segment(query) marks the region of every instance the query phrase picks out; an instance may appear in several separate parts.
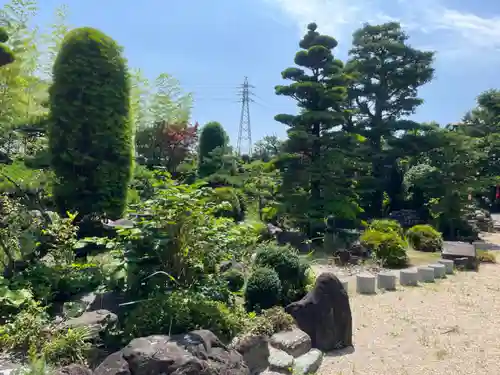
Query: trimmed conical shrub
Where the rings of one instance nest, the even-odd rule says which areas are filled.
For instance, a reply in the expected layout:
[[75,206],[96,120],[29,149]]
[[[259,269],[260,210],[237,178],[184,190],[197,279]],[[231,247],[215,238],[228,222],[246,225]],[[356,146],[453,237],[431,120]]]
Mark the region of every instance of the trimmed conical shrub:
[[112,219],[120,218],[126,207],[127,191],[132,172],[133,160],[133,127],[130,117],[130,85],[126,61],[122,56],[122,48],[111,38],[100,31],[92,28],[77,28],[68,33],[63,42],[53,68],[53,84],[50,90],[50,101],[51,119],[49,133],[49,146],[51,154],[51,163],[56,176],[54,191],[54,198],[60,212],[77,212],[82,215],[91,214],[105,215]]

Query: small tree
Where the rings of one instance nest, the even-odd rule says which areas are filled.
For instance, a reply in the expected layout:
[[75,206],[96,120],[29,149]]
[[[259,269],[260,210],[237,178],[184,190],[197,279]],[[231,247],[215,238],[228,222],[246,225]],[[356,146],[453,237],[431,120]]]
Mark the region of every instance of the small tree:
[[317,25],[313,23],[308,26],[308,32],[300,42],[301,49],[295,56],[295,63],[301,67],[288,68],[282,72],[282,78],[294,81],[289,85],[276,87],[276,94],[293,98],[300,109],[300,115],[282,114],[275,116],[276,120],[288,126],[288,137],[284,146],[284,154],[279,163],[279,167],[283,174],[283,194],[285,201],[286,213],[292,218],[293,222],[311,235],[315,235],[318,228],[324,228],[324,218],[330,214],[345,218],[354,218],[357,212],[357,206],[353,194],[349,150],[355,149],[354,138],[343,129],[346,116],[345,108],[348,77],[344,74],[342,62],[334,58],[332,51],[338,44],[334,38],[317,33]]
[[221,124],[217,122],[209,122],[202,128],[199,143],[199,167],[198,172],[201,177],[205,177],[215,173],[223,166],[223,157],[227,150],[229,139],[227,134]]
[[169,124],[164,121],[156,122],[153,127],[144,127],[137,132],[136,137],[136,149],[139,155],[145,159],[146,163],[151,166],[164,166],[170,174],[175,174],[179,165],[192,153],[197,142],[198,136],[198,124],[190,125],[185,123],[175,124]]
[[253,155],[252,155],[254,159],[259,159],[265,162],[269,161],[270,159],[275,157],[279,155],[283,147],[283,142],[275,135],[270,136],[266,136],[261,139],[255,143],[254,148]]
[[394,142],[401,131],[418,128],[420,124],[404,119],[404,117],[413,114],[423,100],[418,97],[418,89],[432,79],[434,71],[432,65],[434,56],[433,52],[420,51],[407,44],[408,37],[398,23],[392,22],[381,25],[366,25],[354,33],[353,46],[349,53],[350,58],[346,66],[348,72],[354,76],[350,86],[349,97],[355,111],[355,130],[368,139],[365,157],[371,160],[371,166],[366,172],[366,177],[371,177],[369,185],[361,187],[372,192],[368,203],[371,215],[377,217],[382,215],[384,192],[392,192],[392,199],[401,192],[400,186],[389,186],[395,183],[402,185],[401,173],[397,169],[397,157],[406,154],[401,147],[400,152],[390,153],[391,147],[395,147]]
[[54,191],[55,200],[60,212],[77,211],[80,215],[91,214],[105,215],[113,219],[119,218],[125,210],[128,185],[131,177],[133,152],[133,129],[130,117],[130,86],[126,62],[122,55],[122,48],[111,38],[98,30],[90,28],[78,28],[68,33],[63,42],[53,68],[53,84],[50,89],[50,101],[51,119],[49,131],[49,146],[52,158],[52,166],[56,175]]

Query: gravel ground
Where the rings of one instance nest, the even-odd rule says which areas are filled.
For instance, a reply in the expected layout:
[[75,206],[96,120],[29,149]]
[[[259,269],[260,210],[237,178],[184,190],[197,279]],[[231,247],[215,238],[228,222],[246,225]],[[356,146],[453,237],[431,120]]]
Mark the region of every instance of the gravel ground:
[[498,275],[500,265],[482,264],[479,273],[463,272],[450,276],[445,280],[419,287],[400,289],[394,292],[387,292],[372,296],[356,295],[350,291],[353,316],[354,340],[355,349],[332,355],[327,354],[318,372],[319,375],[423,375],[499,374],[500,358],[500,291]]

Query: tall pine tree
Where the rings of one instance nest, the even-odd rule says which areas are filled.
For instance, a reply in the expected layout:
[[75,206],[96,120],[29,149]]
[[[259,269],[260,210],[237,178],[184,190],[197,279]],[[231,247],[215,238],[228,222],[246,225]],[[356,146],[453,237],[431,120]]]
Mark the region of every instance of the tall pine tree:
[[295,225],[306,231],[311,236],[318,235],[318,229],[324,227],[324,218],[331,214],[345,218],[354,219],[357,213],[357,205],[352,192],[352,173],[348,170],[351,166],[345,150],[350,149],[349,142],[355,142],[356,138],[343,130],[346,116],[345,107],[347,92],[347,77],[343,71],[343,63],[333,57],[332,51],[337,45],[337,41],[332,37],[319,34],[316,30],[318,25],[310,23],[306,34],[300,42],[301,50],[296,54],[294,62],[300,67],[292,67],[282,71],[282,78],[293,81],[290,85],[282,85],[275,88],[277,95],[283,95],[295,99],[300,110],[298,115],[284,114],[277,115],[274,119],[288,126],[288,137],[284,146],[284,155],[281,159],[279,166],[283,175],[282,193],[284,198],[285,212]]
[[371,216],[382,216],[384,192],[400,190],[396,188],[387,186],[387,181],[395,182],[390,176],[395,174],[396,161],[391,156],[390,147],[405,147],[405,142],[401,142],[400,131],[418,128],[418,124],[404,118],[414,113],[416,109],[424,101],[417,96],[419,87],[430,81],[433,77],[434,70],[432,66],[434,53],[414,49],[407,43],[408,37],[401,27],[399,23],[392,22],[380,25],[366,25],[353,34],[353,46],[349,53],[350,58],[346,66],[347,71],[355,76],[349,91],[350,101],[356,110],[355,121],[355,130],[368,139],[369,152],[372,163],[368,174],[372,176],[370,186],[371,194],[368,205]]

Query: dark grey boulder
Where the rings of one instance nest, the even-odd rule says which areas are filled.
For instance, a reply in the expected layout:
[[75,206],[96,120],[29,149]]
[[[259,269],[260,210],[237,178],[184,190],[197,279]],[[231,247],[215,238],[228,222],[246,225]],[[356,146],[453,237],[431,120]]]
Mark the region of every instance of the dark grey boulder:
[[299,328],[310,336],[312,347],[325,352],[350,346],[352,346],[352,315],[350,307],[348,295],[341,282],[336,276],[330,273],[323,273],[317,279],[314,288],[302,299],[287,306],[285,311],[293,316]]

